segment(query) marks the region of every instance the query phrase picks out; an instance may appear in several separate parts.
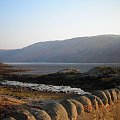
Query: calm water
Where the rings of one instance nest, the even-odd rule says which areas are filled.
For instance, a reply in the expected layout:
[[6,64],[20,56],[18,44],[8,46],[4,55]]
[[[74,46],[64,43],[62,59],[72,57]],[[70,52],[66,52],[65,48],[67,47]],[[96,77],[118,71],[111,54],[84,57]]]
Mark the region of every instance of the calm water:
[[72,68],[79,69],[82,73],[87,71],[94,67],[99,66],[104,66],[102,65],[109,66],[115,66],[120,67],[120,63],[6,63],[13,66],[14,66],[15,69],[19,69],[32,70],[23,74],[32,74],[30,73],[35,74],[45,74],[54,73],[60,70],[68,68]]

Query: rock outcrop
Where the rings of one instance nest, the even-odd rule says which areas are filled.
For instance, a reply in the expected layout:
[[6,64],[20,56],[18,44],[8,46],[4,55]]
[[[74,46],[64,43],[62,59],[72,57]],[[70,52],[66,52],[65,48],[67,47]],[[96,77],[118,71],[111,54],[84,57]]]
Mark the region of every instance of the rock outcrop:
[[73,74],[77,73],[80,73],[80,70],[72,68],[67,68],[69,69],[64,69],[57,72],[59,74],[66,74],[75,73]]
[[87,72],[88,74],[97,75],[102,75],[115,74],[120,73],[120,68],[118,67],[114,67],[102,66],[98,66],[100,67],[96,67],[92,69]]
[[4,120],[84,120],[91,120],[95,119],[100,120],[102,119],[107,120],[109,119],[114,120],[119,120],[120,116],[119,114],[120,110],[120,91],[119,87],[116,87],[116,88],[104,90],[102,91],[96,91],[90,94],[82,95],[81,95],[78,97],[77,98],[65,99],[61,101],[51,102],[47,104],[42,108],[40,109],[36,108],[22,109],[17,109],[12,112],[8,118],[1,119]]

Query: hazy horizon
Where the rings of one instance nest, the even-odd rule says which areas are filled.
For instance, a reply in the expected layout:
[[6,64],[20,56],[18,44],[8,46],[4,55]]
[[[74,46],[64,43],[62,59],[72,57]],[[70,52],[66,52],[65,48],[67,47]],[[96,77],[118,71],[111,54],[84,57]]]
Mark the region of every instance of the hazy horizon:
[[2,0],[0,3],[0,49],[19,49],[30,45],[39,42],[50,41],[59,40],[63,40],[77,37],[92,36],[107,34],[113,34],[120,35],[119,26],[120,28],[120,15],[119,17],[120,11],[120,1],[118,0],[105,0],[107,1],[101,0],[102,1],[94,0],[90,1],[90,0],[83,1],[81,0],[77,1],[71,0],[57,0],[59,1],[53,0],[44,0],[46,1],[38,0],[31,1],[27,0],[17,0],[19,1],[11,0]]
[[100,35],[96,35],[86,36],[81,36],[69,38],[56,40],[52,40],[40,41],[33,43],[31,43],[25,46],[19,48],[15,48],[5,49],[1,49],[0,47],[0,50],[13,50],[20,49],[33,45],[37,43],[44,42],[50,42],[59,41],[63,41],[72,39],[77,38],[89,37],[93,37],[97,36],[95,37],[100,36],[112,35],[115,36],[120,36],[120,35],[116,34],[98,34]]

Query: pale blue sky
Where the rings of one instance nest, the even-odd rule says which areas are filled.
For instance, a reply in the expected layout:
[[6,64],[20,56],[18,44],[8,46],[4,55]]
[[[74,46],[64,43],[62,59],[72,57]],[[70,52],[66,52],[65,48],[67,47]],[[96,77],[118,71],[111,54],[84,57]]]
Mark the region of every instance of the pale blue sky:
[[120,0],[0,0],[0,49],[8,49],[21,48],[23,47],[40,41],[59,40],[76,37],[83,36],[89,36],[103,34],[120,34]]

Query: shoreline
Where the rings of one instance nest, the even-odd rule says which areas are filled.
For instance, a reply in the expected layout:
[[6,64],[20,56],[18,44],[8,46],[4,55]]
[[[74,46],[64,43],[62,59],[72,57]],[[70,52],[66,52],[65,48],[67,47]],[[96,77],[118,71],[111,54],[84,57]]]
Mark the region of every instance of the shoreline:
[[[20,74],[18,73],[23,72],[25,73],[29,70],[22,70],[18,68],[17,69],[13,69],[13,66],[10,66],[5,64],[5,67],[0,67],[0,71],[1,79],[11,81],[17,81],[25,83],[40,84],[52,85],[57,86],[69,86],[75,88],[80,88],[83,90],[88,92],[96,90],[101,90],[106,89],[113,88],[117,85],[120,85],[119,79],[120,77],[120,72],[119,68],[117,71],[116,67],[113,67],[101,66],[90,69],[89,71],[84,73],[78,72],[77,71],[79,70],[75,69],[72,69],[74,70],[69,73],[64,73],[66,69],[63,70],[63,73],[59,73],[61,72],[61,70],[58,72],[44,75],[34,74]],[[119,74],[117,72],[118,70]],[[69,68],[68,71],[70,70]]]
[[[62,115],[66,114],[66,118],[74,116],[75,120],[80,120],[83,119],[87,120],[89,117],[89,120],[93,120],[93,118],[105,118],[107,119],[116,117],[119,119],[120,118],[119,114],[118,114],[120,110],[119,108],[120,104],[119,97],[120,94],[117,94],[119,90],[119,88],[120,87],[116,88],[115,87],[120,85],[119,79],[116,78],[119,77],[120,73],[120,68],[116,68],[106,67],[105,66],[93,68],[91,70],[84,74],[74,69],[66,69],[53,74],[43,75],[44,76],[34,75],[18,75],[13,71],[9,71],[13,68],[11,66],[8,70],[6,65],[6,67],[0,68],[1,70],[0,81],[3,82],[4,80],[8,80],[8,82],[12,84],[10,85],[0,85],[0,119],[6,118],[9,117],[18,118],[20,113],[22,116],[26,115],[26,117],[30,117],[30,112],[33,117],[34,116],[33,112],[31,113],[31,110],[41,110],[45,112],[51,117],[52,114],[55,115],[56,111],[60,111],[58,112],[63,114]],[[45,91],[41,92],[37,90],[32,89],[29,87],[23,86],[25,87],[18,86],[15,84],[14,86],[12,85],[15,79],[19,83],[20,82],[24,82],[21,84],[25,84],[25,82],[29,82],[30,85],[33,86],[32,84],[38,86],[38,84],[42,83],[46,84],[51,87],[53,87],[48,84],[59,85],[63,84],[61,85],[79,86],[79,88],[81,88],[85,91],[90,91],[92,94],[77,95],[73,93],[61,93],[51,92]],[[80,107],[81,112],[83,112],[81,116],[77,114],[78,110],[77,108],[80,104],[84,107]],[[112,99],[113,104],[108,104],[108,102],[109,96],[110,95]],[[56,105],[61,106],[64,111],[61,110],[61,108],[56,109]],[[49,113],[48,109],[52,110],[52,113]],[[105,92],[106,90],[109,92],[109,95]],[[68,113],[69,115],[69,110],[71,116],[67,116]],[[94,99],[93,100],[93,95],[95,95]],[[96,105],[96,104],[98,104],[98,109]],[[24,113],[27,111],[28,114]],[[77,119],[77,115],[78,115],[78,119]],[[69,105],[69,107],[66,106]],[[115,89],[110,89],[113,88]]]
[[19,74],[36,74],[43,75],[52,74],[57,72],[63,69],[70,68],[74,68],[80,70],[81,74],[82,73],[86,72],[94,67],[99,66],[119,66],[120,68],[120,63],[26,63],[28,62],[24,63],[24,62],[22,63],[11,63],[7,64],[10,65],[15,66],[12,68],[17,69],[29,70],[27,71],[29,72],[25,71],[27,72],[22,71],[24,72],[19,72]]

